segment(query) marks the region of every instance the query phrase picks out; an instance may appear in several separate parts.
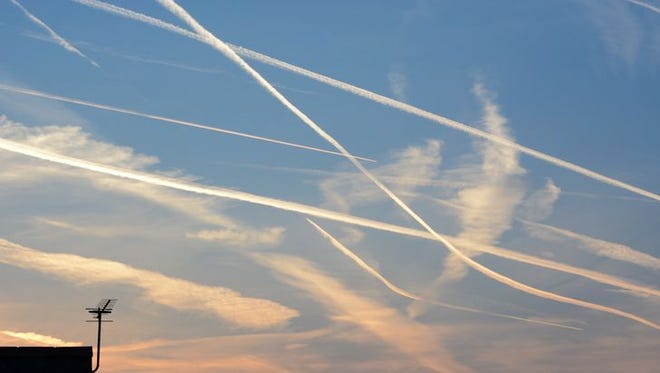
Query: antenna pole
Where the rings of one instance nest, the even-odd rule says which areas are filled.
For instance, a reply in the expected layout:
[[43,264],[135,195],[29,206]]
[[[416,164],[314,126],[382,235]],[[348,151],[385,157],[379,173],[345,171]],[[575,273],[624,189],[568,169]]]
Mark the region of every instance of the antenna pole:
[[92,371],[92,373],[96,372],[99,368],[100,364],[100,357],[101,337],[102,313],[100,311],[97,314],[98,319],[98,323],[97,344],[96,365],[96,366]]
[[[92,373],[97,372],[100,366],[100,360],[101,338],[102,322],[112,322],[112,320],[102,320],[103,314],[107,314],[111,313],[117,299],[102,299],[99,303],[97,307],[93,308],[85,308],[88,312],[95,315],[93,319],[96,319],[98,327],[97,332],[97,344],[96,363],[96,367],[91,371]],[[95,320],[88,320],[88,322],[94,322]]]

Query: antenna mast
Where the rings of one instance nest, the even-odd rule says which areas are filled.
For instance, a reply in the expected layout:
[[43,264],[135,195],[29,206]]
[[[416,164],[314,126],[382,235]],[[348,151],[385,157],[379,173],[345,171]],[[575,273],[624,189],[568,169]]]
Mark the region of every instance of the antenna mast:
[[96,372],[99,368],[100,364],[101,333],[101,322],[112,322],[112,320],[103,320],[102,318],[104,314],[110,314],[113,308],[117,301],[117,299],[103,299],[98,303],[97,307],[91,308],[85,308],[88,312],[95,315],[93,318],[96,320],[85,320],[88,322],[98,322],[97,344],[96,367],[92,371],[92,373]]

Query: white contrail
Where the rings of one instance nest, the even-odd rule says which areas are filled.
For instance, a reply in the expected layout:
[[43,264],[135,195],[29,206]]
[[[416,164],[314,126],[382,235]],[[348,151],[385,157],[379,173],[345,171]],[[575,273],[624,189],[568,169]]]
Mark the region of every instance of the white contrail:
[[636,0],[625,0],[628,1],[630,3],[643,7],[652,11],[660,14],[660,8],[656,6],[640,1]]
[[[601,182],[611,185],[660,202],[660,195],[604,175],[575,164],[525,146],[508,139],[486,132],[465,124],[370,91],[288,63],[236,45],[225,44],[237,54],[275,67],[293,72],[356,95],[366,98],[373,101],[426,119],[440,124],[517,150],[530,156]],[[96,0],[71,0],[78,3],[155,26],[210,45],[208,40],[201,36],[179,27],[146,15]]]
[[[15,93],[33,96],[65,102],[89,107],[141,117],[169,123],[201,129],[261,141],[302,149],[329,154],[341,156],[345,156],[338,152],[274,139],[210,126],[192,122],[165,117],[107,105],[57,95],[34,90],[6,85],[0,83],[0,90],[3,90]],[[359,159],[370,162],[375,162],[375,160],[356,156]]]
[[562,238],[577,241],[588,251],[598,256],[604,257],[636,265],[658,271],[660,271],[660,259],[648,254],[619,243],[602,240],[568,230],[548,225],[525,220],[519,219],[533,236],[553,241],[562,241]]
[[[403,297],[417,301],[422,301],[422,297],[409,292],[393,284],[376,270],[365,262],[357,255],[313,221],[310,219],[306,219],[309,223],[317,229],[335,248],[355,262],[358,266],[377,279],[393,292]],[[576,330],[583,330],[579,328],[556,323],[535,319],[531,319],[509,315],[481,310],[473,308],[455,305],[443,302],[432,301],[431,304],[441,307],[468,312],[476,313],[522,321]]]
[[530,156],[601,182],[617,187],[660,202],[660,195],[596,172],[575,164],[517,143],[504,137],[497,136],[465,124],[393,99],[323,75],[296,66],[239,46],[231,46],[239,55],[305,76],[370,100],[426,119],[440,124],[514,149]]
[[51,28],[41,20],[37,17],[31,13],[16,0],[11,0],[12,3],[22,10],[25,15],[34,23],[42,28],[47,31],[53,40],[58,44],[68,51],[77,55],[85,59],[89,62],[94,66],[98,68],[100,67],[97,63],[81,52],[66,40],[58,34]]
[[[413,237],[431,240],[436,240],[430,233],[423,231],[341,213],[299,203],[262,196],[225,188],[205,186],[154,174],[105,165],[41,150],[31,146],[0,138],[0,149],[55,163],[98,173],[142,182],[153,185],[204,195],[231,199],[292,212],[304,214],[330,220]],[[465,239],[451,238],[457,243],[472,250],[480,251],[496,256],[520,262],[575,275],[608,285],[660,297],[660,291],[650,288],[630,283],[616,277],[532,256],[501,248],[480,244]]]
[[209,32],[173,0],[155,0],[181,19],[207,40],[212,47],[218,50],[244,70],[258,82],[268,92],[319,135],[331,144],[339,151],[346,156],[351,163],[357,168],[379,188],[406,213],[432,235],[436,239],[444,244],[446,248],[473,269],[496,281],[523,292],[547,299],[613,314],[634,320],[660,330],[660,326],[638,316],[616,309],[560,295],[524,284],[497,272],[477,262],[457,248],[448,240],[439,234],[424,220],[388,188],[373,175],[337,141],[294,105],[255,70],[222,41]]

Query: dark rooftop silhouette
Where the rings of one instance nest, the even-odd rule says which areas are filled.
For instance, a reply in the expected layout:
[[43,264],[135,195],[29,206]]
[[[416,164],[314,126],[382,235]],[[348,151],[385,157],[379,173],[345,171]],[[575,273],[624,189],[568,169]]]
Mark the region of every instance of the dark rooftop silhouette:
[[91,364],[93,353],[91,346],[83,346],[79,347],[0,347],[0,372],[7,373],[33,373],[37,372],[62,373],[89,373],[91,370]]

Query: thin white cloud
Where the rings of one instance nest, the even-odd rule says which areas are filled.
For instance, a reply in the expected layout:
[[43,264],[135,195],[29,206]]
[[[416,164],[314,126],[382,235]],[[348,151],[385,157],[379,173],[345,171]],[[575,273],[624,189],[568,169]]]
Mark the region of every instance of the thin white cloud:
[[[390,162],[371,170],[381,180],[387,180],[391,188],[399,195],[411,195],[421,186],[430,185],[437,175],[441,162],[441,142],[436,140],[428,140],[424,146],[410,146],[394,153]],[[372,186],[368,180],[358,173],[348,172],[341,172],[332,174],[318,185],[324,196],[325,206],[347,212],[354,207],[388,200],[387,196]]]
[[[188,181],[174,179],[159,175],[119,168],[48,152],[29,146],[0,138],[0,149],[51,162],[93,172],[141,182],[152,185],[204,195],[230,199],[308,215],[398,234],[432,240],[438,240],[435,236],[425,231],[404,227],[302,204],[248,193],[231,189],[198,185]],[[544,259],[489,245],[480,244],[470,240],[448,237],[459,245],[467,249],[479,251],[519,262],[576,275],[605,284],[647,294],[652,294],[660,296],[660,291],[644,286],[635,284],[610,275]]]
[[343,233],[344,233],[342,237],[342,241],[349,245],[353,245],[363,241],[366,235],[362,230],[350,226],[341,228]]
[[[510,229],[516,208],[523,199],[525,190],[520,177],[525,171],[519,164],[518,150],[491,142],[477,141],[475,147],[481,159],[481,164],[470,165],[454,172],[459,175],[468,174],[468,186],[459,190],[453,204],[461,207],[456,210],[461,228],[458,237],[485,244],[494,244],[504,232]],[[507,125],[507,119],[500,113],[500,109],[494,100],[494,94],[486,89],[481,82],[476,82],[472,90],[483,107],[482,123],[486,131],[501,137],[513,140]],[[454,254],[451,254],[444,259],[442,274],[435,280],[426,297],[430,299],[437,297],[446,284],[458,281],[466,276],[468,267],[463,259]],[[429,303],[425,301],[412,304],[409,309],[412,315],[419,316],[427,311]],[[466,255],[473,257],[479,256],[479,252],[465,251]]]
[[[15,340],[15,343],[25,343],[42,345],[51,346],[80,346],[83,344],[80,342],[69,342],[52,336],[46,335],[41,334],[33,332],[22,332],[6,330],[1,330],[0,333]],[[8,341],[3,343],[8,344]]]
[[552,180],[548,179],[544,187],[534,192],[526,199],[521,207],[521,216],[526,219],[532,221],[542,221],[552,214],[554,206],[560,195],[561,189],[554,184]]
[[609,54],[619,60],[623,61],[628,67],[632,67],[637,61],[642,45],[643,37],[643,31],[642,26],[630,8],[624,1],[618,0],[601,0],[597,2],[587,1],[583,2],[586,7],[588,19],[602,41],[604,46]]
[[95,226],[87,225],[60,220],[42,217],[36,217],[35,220],[39,223],[56,228],[73,232],[79,234],[107,238],[116,237],[122,235],[131,234],[133,235],[143,233],[143,230],[129,227],[117,227]]
[[[238,55],[305,76],[323,83],[382,104],[429,120],[448,127],[515,149],[520,152],[562,168],[566,169],[603,183],[611,185],[660,202],[660,195],[607,176],[570,162],[494,135],[465,124],[424,110],[413,106],[329,77],[285,62],[239,46],[227,44],[229,48],[233,49]],[[124,17],[140,21],[198,41],[209,44],[210,40],[197,34],[155,18],[123,8],[96,0],[72,0],[78,3]]]
[[408,80],[405,74],[401,72],[395,71],[390,71],[387,75],[390,90],[396,99],[403,102],[407,101]]
[[[245,133],[236,131],[219,128],[193,122],[175,119],[136,111],[87,101],[43,92],[40,91],[0,84],[0,89],[11,92],[26,95],[54,100],[79,105],[90,107],[102,110],[121,113],[173,124],[195,128],[235,136],[291,147],[323,153],[344,156],[337,152],[294,143]],[[362,160],[370,162],[375,162],[372,158],[356,157]]]
[[[459,191],[455,202],[462,207],[459,214],[462,230],[459,236],[472,239],[478,242],[492,244],[506,231],[510,228],[516,206],[519,204],[524,194],[524,189],[519,178],[525,171],[520,166],[518,160],[518,152],[514,149],[503,147],[497,144],[486,142],[481,142],[476,145],[482,159],[481,165],[475,167],[478,171],[475,184]],[[488,132],[493,133],[505,138],[512,138],[506,126],[507,120],[500,113],[500,109],[493,101],[490,93],[478,82],[474,88],[475,94],[482,104],[484,110],[482,121]]]
[[303,290],[326,306],[334,315],[335,320],[348,322],[356,325],[371,333],[400,352],[414,359],[420,365],[439,372],[463,372],[468,370],[455,360],[451,355],[437,340],[437,336],[428,328],[399,314],[396,310],[369,299],[364,298],[349,290],[337,280],[325,274],[311,263],[297,257],[281,255],[255,255],[251,256],[259,263],[271,269],[288,284]]
[[37,17],[31,13],[22,5],[16,0],[11,0],[11,2],[19,8],[31,21],[45,30],[46,30],[54,41],[68,51],[77,55],[87,60],[91,64],[95,67],[99,68],[98,64],[87,56],[81,52],[58,34],[51,28],[41,20]]
[[660,259],[622,244],[603,240],[595,238],[568,230],[548,225],[521,220],[525,225],[527,229],[533,236],[556,242],[568,241],[578,243],[580,247],[596,255],[607,258],[636,265],[654,270],[660,271]]
[[119,262],[101,259],[89,258],[71,254],[47,253],[24,247],[0,238],[0,262],[14,266],[44,273],[80,285],[111,283],[137,287],[142,289],[144,297],[155,303],[180,310],[208,313],[238,326],[250,328],[268,328],[280,326],[299,315],[297,311],[266,299],[245,297],[233,290],[224,287],[201,285],[182,279],[169,277],[159,273],[135,268]]
[[155,165],[159,160],[155,157],[136,153],[130,148],[96,140],[90,133],[77,126],[53,126],[29,127],[10,120],[5,115],[0,115],[0,137],[17,141],[51,151],[70,155],[74,157],[82,157],[103,163],[133,169],[143,169]]
[[225,245],[241,248],[263,246],[276,246],[280,244],[283,238],[285,228],[281,227],[272,227],[261,230],[252,230],[242,229],[238,230],[230,229],[203,230],[198,232],[188,233],[186,237],[207,241],[212,241],[221,242]]

